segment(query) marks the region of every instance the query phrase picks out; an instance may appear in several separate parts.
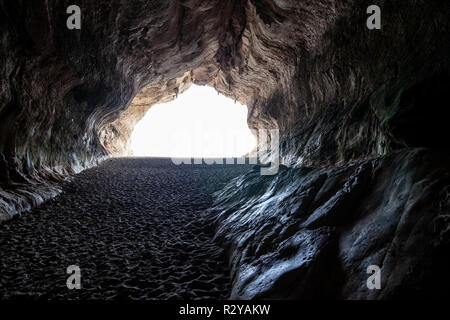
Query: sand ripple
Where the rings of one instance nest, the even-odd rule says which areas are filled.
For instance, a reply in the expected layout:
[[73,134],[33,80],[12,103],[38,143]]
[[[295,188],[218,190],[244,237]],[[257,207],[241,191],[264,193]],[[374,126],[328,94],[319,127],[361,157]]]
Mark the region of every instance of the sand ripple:
[[[205,213],[212,203],[211,195],[232,178],[248,170],[249,166],[197,166],[174,166],[169,160],[147,159],[112,159],[95,168],[79,174],[72,183],[66,184],[62,195],[27,214],[0,225],[0,298],[5,299],[15,298],[76,299],[219,299],[228,298],[230,291],[229,269],[222,249],[212,239],[214,229]],[[77,265],[81,267],[82,290],[68,290],[66,286],[66,268],[70,265]]]

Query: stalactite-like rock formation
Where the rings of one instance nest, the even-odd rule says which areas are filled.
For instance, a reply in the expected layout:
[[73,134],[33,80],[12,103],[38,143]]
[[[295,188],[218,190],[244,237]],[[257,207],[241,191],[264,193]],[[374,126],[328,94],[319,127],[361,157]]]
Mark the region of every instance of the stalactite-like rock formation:
[[[407,258],[415,254],[409,248],[419,240],[432,241],[439,252],[448,241],[448,163],[436,160],[448,155],[447,94],[450,83],[450,5],[444,1],[375,1],[382,9],[382,30],[368,30],[366,9],[373,1],[298,0],[122,1],[76,1],[82,12],[82,30],[69,30],[66,26],[68,1],[0,1],[0,220],[5,220],[36,205],[57,194],[59,181],[112,155],[129,154],[128,140],[135,124],[153,104],[169,101],[195,83],[214,87],[220,92],[249,106],[248,124],[253,128],[279,128],[281,159],[289,173],[270,182],[248,177],[238,187],[247,195],[271,197],[274,204],[278,199],[272,191],[293,183],[297,189],[289,193],[289,214],[273,207],[268,220],[279,220],[265,224],[260,219],[269,213],[257,206],[257,199],[241,198],[236,212],[223,211],[236,218],[233,224],[221,213],[219,235],[226,235],[235,272],[235,297],[275,296],[280,297],[314,296],[309,286],[315,282],[306,282],[290,291],[280,285],[293,274],[299,279],[314,279],[316,260],[328,255],[328,247],[342,266],[338,292],[329,292],[330,296],[384,298],[390,294],[365,296],[347,277],[355,262],[397,245],[395,241],[375,247],[359,241],[356,232],[370,227],[375,239],[387,242],[397,224],[385,221],[396,219],[399,230],[423,216],[418,228],[425,222],[438,221],[439,236],[433,237],[422,229],[416,239],[415,228],[408,229],[414,241],[403,235],[399,239],[409,243],[399,254]],[[258,262],[262,255],[277,251],[277,245],[293,253],[292,248],[311,246],[311,257],[299,256],[300,265],[278,269],[269,282],[258,283],[268,266]],[[399,192],[397,197],[413,197],[410,203],[404,198],[394,201],[401,205],[375,227],[376,214],[389,215],[387,193],[398,181],[385,172],[396,173],[394,166],[398,166],[399,177],[413,176]],[[405,284],[407,271],[389,264],[401,283],[392,284],[391,296],[397,296]],[[249,215],[254,218],[254,239],[243,240],[240,226]],[[267,239],[260,234],[270,227],[289,228],[286,234]],[[423,165],[421,161],[428,153],[414,148],[432,148],[433,167]],[[311,186],[298,167],[315,167]],[[405,216],[413,202],[420,206],[419,215]],[[419,177],[433,185],[433,192],[415,190],[426,185]],[[250,242],[261,240],[268,245],[255,249]],[[252,178],[260,189],[252,194]],[[228,200],[229,195],[222,194],[217,202]],[[300,263],[301,258],[312,262],[306,267]],[[424,257],[413,261],[418,269]],[[283,251],[279,259],[293,256]],[[342,254],[342,248],[353,251]]]

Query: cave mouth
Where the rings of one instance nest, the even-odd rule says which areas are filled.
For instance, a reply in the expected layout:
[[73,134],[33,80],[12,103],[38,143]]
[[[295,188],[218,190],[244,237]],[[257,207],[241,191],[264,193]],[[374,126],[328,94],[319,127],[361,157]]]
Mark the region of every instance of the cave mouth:
[[172,101],[152,106],[135,126],[130,138],[131,155],[137,157],[191,158],[228,158],[241,157],[252,151],[256,146],[256,139],[247,124],[248,107],[220,94],[213,87],[192,85],[187,91],[179,95]]
[[[450,243],[450,157],[447,120],[450,59],[450,1],[378,1],[378,5],[368,1],[213,0],[209,1],[77,1],[82,29],[71,29],[65,1],[0,1],[0,221],[12,220],[0,226],[0,299],[149,299],[189,299],[204,300],[231,291],[231,300],[330,299],[434,299],[447,297]],[[206,85],[248,106],[247,124],[260,132],[274,131],[278,134],[270,142],[280,146],[269,155],[279,159],[280,169],[276,175],[263,175],[260,166],[246,165],[180,165],[151,158],[107,158],[132,155],[130,136],[149,109],[179,97],[193,84]],[[66,266],[78,266],[82,269],[82,290],[65,289]],[[377,15],[382,29],[372,29],[369,22]],[[171,118],[160,122],[168,126],[175,121]],[[264,151],[267,138],[257,148]],[[378,13],[367,13],[376,6]]]

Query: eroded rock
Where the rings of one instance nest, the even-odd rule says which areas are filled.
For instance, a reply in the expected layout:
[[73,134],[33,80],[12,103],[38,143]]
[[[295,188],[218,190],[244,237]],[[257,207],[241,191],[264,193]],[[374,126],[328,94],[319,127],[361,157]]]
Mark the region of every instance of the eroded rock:
[[[217,240],[227,246],[231,259],[233,282],[232,298],[244,299],[263,298],[335,298],[358,299],[419,298],[441,297],[449,284],[445,272],[450,266],[448,256],[449,249],[448,196],[450,181],[450,153],[418,149],[413,149],[342,168],[326,169],[302,168],[285,168],[275,177],[260,178],[257,170],[238,178],[219,193],[213,211],[219,214]],[[382,290],[369,290],[365,283],[369,275],[365,272],[370,265],[380,266],[382,275]]]

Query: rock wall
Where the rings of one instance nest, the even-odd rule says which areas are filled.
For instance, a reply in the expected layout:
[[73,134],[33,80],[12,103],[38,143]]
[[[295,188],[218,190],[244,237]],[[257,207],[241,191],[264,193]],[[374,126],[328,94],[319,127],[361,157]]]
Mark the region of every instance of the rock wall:
[[[220,92],[249,106],[248,124],[253,128],[279,128],[282,163],[290,168],[268,182],[263,178],[256,179],[261,189],[256,194],[275,204],[281,198],[270,191],[292,183],[301,188],[292,194],[290,209],[301,206],[301,190],[305,191],[308,176],[318,185],[329,183],[336,197],[326,190],[323,200],[305,201],[320,206],[328,196],[344,206],[373,206],[369,211],[348,211],[361,216],[334,220],[334,209],[304,212],[301,219],[312,219],[313,229],[306,225],[292,226],[292,237],[283,236],[263,250],[276,250],[276,245],[289,248],[311,247],[310,258],[326,256],[323,246],[336,253],[337,242],[350,241],[354,230],[373,226],[370,222],[360,222],[363,217],[377,221],[377,212],[386,212],[396,223],[381,222],[390,230],[395,225],[404,228],[398,220],[399,212],[409,212],[405,206],[393,212],[385,197],[395,181],[392,177],[378,178],[387,172],[401,176],[416,174],[442,185],[449,162],[432,162],[442,170],[442,181],[435,177],[432,165],[422,168],[415,148],[448,149],[447,130],[447,92],[450,82],[450,21],[450,6],[446,1],[328,0],[212,0],[158,1],[139,0],[77,1],[82,13],[82,30],[69,30],[66,25],[68,1],[49,1],[0,0],[0,220],[7,219],[44,201],[59,192],[58,181],[97,163],[108,156],[129,154],[128,141],[134,125],[153,104],[168,101],[194,83],[214,87]],[[245,268],[256,263],[261,256],[244,252],[247,244],[236,246],[243,221],[256,228],[266,211],[258,211],[257,201],[243,198],[250,212],[260,212],[262,216],[226,211],[236,219],[234,226],[222,215],[219,235],[230,233],[229,243],[236,276],[234,297],[275,296],[307,296],[308,282],[298,289],[279,293],[276,285],[267,284],[260,293],[251,288],[259,281],[255,274],[264,274],[265,265],[245,275]],[[382,8],[382,30],[368,30],[366,8],[373,3]],[[436,215],[429,210],[438,200],[414,190],[414,201],[423,201],[429,206],[421,211],[427,222]],[[360,254],[359,247],[345,243],[344,248],[356,249],[355,254],[339,258],[346,273]],[[341,297],[364,297],[357,292],[348,293],[357,286],[343,279]],[[358,180],[361,174],[364,186],[342,187],[340,182]],[[252,177],[247,177],[240,187],[243,193],[251,192]],[[420,179],[397,191],[402,194],[420,186]],[[284,219],[283,209],[273,209],[270,219]],[[383,229],[375,237],[388,244]],[[280,224],[287,226],[298,220],[285,218]],[[302,252],[292,259],[306,259]],[[351,231],[341,231],[341,222]],[[405,153],[396,153],[399,149],[411,150]],[[296,268],[294,273],[306,280]],[[287,264],[279,267],[290,272]],[[372,196],[366,188],[375,188]],[[368,251],[367,257],[372,257],[375,251]],[[274,222],[265,226],[281,226]],[[310,172],[304,166],[316,168]]]
[[[340,168],[293,168],[283,167],[277,176],[260,176],[258,167],[247,175],[237,178],[218,194],[213,212],[217,213],[219,226],[216,238],[227,247],[231,258],[233,282],[232,299],[315,299],[376,299],[441,298],[446,296],[445,290],[450,282],[445,274],[449,266],[448,254],[450,248],[449,225],[450,193],[450,152],[413,149],[395,152],[391,155]],[[381,290],[369,290],[365,283],[368,279],[367,268],[374,264],[381,268]]]

